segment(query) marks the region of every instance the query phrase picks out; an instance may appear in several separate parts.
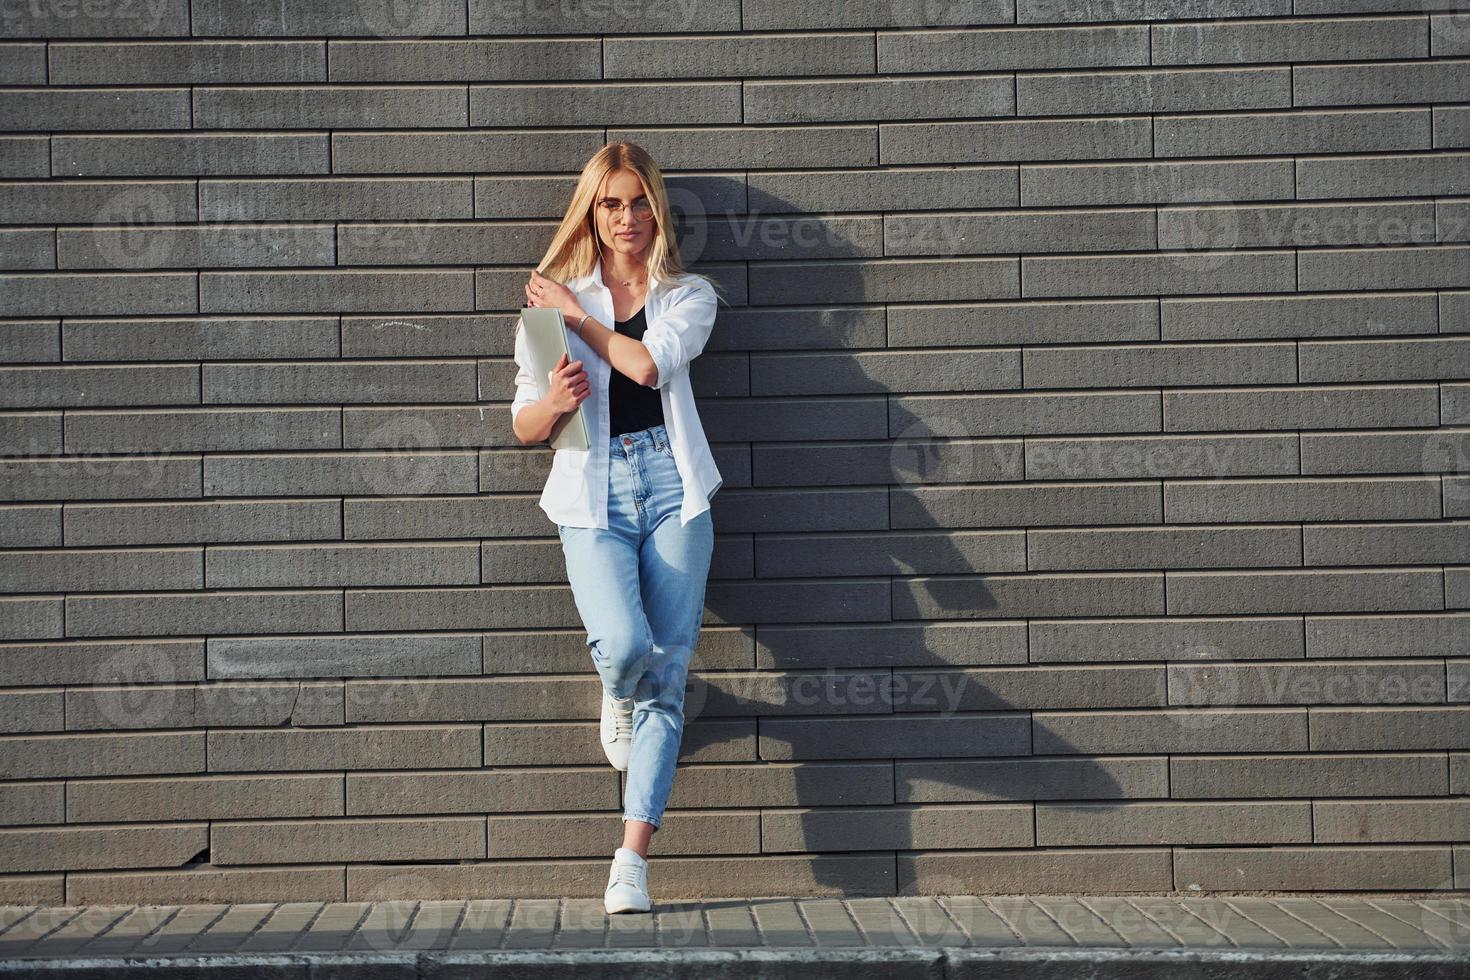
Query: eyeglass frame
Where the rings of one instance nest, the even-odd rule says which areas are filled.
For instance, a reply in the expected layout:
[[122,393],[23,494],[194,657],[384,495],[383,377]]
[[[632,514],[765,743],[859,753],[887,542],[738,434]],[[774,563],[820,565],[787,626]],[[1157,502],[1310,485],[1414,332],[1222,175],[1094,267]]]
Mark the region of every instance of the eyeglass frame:
[[[630,205],[618,200],[614,206],[608,206],[607,202],[615,199],[607,198],[599,199],[596,203],[598,207],[605,208],[609,215],[609,220],[616,220],[622,213],[625,208],[633,208],[632,215],[637,221],[646,221],[653,218],[655,211],[652,203],[646,196],[642,196]],[[640,216],[638,212],[638,207],[647,208],[647,214]]]

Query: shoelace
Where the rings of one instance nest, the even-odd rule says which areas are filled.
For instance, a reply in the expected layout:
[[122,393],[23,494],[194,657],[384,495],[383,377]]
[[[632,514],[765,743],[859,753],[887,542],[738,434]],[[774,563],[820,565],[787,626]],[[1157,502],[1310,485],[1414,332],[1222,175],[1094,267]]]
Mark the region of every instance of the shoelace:
[[643,891],[643,874],[646,869],[641,865],[630,863],[615,862],[612,869],[610,886],[617,884],[629,884]]
[[634,712],[630,711],[625,714],[619,710],[614,702],[612,713],[614,729],[614,735],[615,739],[631,738],[633,733]]

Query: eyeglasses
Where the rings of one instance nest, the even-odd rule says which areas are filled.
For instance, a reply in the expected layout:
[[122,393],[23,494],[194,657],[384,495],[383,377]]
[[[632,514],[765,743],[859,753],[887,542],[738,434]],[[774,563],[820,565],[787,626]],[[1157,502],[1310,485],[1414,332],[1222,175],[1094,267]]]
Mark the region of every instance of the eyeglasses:
[[[645,221],[651,218],[654,213],[653,205],[645,198],[640,198],[632,204],[632,216],[639,221]],[[606,199],[599,202],[600,206],[609,219],[615,219],[619,217],[626,205],[621,202],[610,199]]]

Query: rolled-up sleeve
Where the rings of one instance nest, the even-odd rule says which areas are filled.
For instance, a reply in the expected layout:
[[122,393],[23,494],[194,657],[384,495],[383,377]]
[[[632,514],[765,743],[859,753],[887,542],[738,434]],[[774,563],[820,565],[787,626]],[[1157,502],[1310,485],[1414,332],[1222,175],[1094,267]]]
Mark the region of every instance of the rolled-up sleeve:
[[712,286],[705,279],[697,279],[692,284],[675,287],[666,308],[647,325],[642,340],[657,368],[657,380],[654,388],[662,388],[702,352],[712,332],[717,312],[717,296]]
[[511,409],[513,424],[520,411],[527,406],[539,400],[540,396],[534,377],[531,357],[526,339],[523,321],[518,318],[516,329],[514,347],[514,357],[517,367],[515,382],[516,387]]

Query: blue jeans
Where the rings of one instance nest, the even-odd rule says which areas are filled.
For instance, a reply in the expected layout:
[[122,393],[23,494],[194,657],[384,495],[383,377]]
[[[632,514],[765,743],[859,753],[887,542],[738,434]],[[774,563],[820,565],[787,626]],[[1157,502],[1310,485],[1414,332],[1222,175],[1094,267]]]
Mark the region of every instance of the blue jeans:
[[710,510],[681,526],[682,482],[664,425],[611,436],[607,530],[558,524],[570,584],[596,668],[607,691],[617,698],[635,697],[635,713],[622,820],[642,820],[659,827],[673,783],[682,736],[687,671],[700,634],[713,542],[713,526]]

